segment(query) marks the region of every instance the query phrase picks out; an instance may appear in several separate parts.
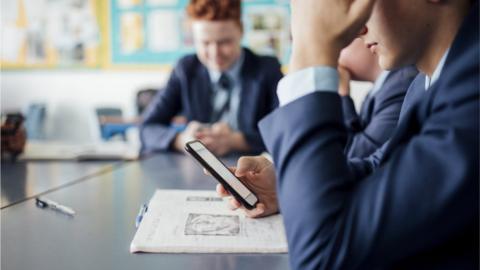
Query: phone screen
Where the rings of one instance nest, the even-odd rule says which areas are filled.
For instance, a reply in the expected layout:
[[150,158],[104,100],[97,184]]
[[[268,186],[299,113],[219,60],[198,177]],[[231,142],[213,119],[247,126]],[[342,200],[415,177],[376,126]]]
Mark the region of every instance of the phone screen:
[[224,164],[216,157],[201,143],[197,141],[188,143],[188,145],[205,163],[206,163],[232,188],[248,203],[253,206],[254,206],[257,200],[256,196],[239,180],[236,178],[232,172],[228,170]]

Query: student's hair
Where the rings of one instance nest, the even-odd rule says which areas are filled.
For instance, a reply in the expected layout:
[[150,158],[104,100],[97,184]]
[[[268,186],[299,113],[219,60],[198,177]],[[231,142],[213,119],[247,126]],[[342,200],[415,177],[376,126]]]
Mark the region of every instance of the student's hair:
[[191,0],[186,9],[188,15],[191,19],[198,20],[217,21],[221,21],[232,20],[236,22],[241,26],[241,0]]

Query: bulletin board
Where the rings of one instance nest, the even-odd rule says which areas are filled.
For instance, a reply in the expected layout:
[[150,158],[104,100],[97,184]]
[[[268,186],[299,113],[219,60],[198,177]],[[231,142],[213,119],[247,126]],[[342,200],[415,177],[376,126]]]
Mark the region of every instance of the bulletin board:
[[99,16],[103,1],[89,0],[2,0],[1,5],[1,48],[0,61],[2,69],[9,68],[63,68],[67,67],[98,68],[101,64],[101,34]]
[[[192,35],[185,12],[185,8],[189,0],[2,0],[1,15],[1,46],[0,62],[2,70],[9,69],[37,68],[41,69],[50,68],[69,68],[106,69],[120,67],[136,68],[149,67],[171,67],[181,56],[194,51]],[[243,44],[259,54],[275,55],[285,64],[290,53],[290,23],[289,0],[242,0],[244,32]]]
[[[110,20],[111,30],[110,35],[111,53],[110,57],[112,65],[165,65],[169,66],[175,63],[181,56],[194,51],[192,35],[185,12],[185,8],[189,1],[185,0],[110,0],[110,9],[111,13]],[[251,0],[242,2],[243,11],[244,35],[243,44],[260,54],[275,55],[285,63],[290,52],[289,9],[289,0]]]

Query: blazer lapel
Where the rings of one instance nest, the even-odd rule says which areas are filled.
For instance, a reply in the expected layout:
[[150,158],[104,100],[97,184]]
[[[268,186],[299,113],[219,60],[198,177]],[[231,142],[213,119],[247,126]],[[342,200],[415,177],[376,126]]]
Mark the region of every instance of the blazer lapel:
[[402,122],[402,121],[404,117],[411,109],[414,104],[420,101],[425,94],[425,75],[423,74],[418,74],[411,84],[405,96],[404,101],[401,108],[399,119],[399,123]]
[[366,97],[361,107],[360,112],[361,121],[364,123],[369,123],[372,116],[375,104],[375,96],[371,94],[371,91]]
[[258,87],[257,82],[255,79],[255,69],[251,54],[248,50],[244,49],[245,57],[241,72],[241,87],[240,100],[237,118],[238,120],[239,128],[243,130],[248,126],[248,120],[255,118],[251,115],[256,112],[254,111],[258,106],[253,103],[260,102],[257,95],[259,91],[255,91]]
[[192,82],[191,89],[192,87],[192,98],[193,96],[191,107],[195,109],[192,111],[194,119],[206,123],[208,123],[210,120],[212,112],[212,92],[210,78],[207,69],[202,65],[200,65],[197,74]]
[[434,90],[432,88],[425,92],[425,75],[419,74],[414,80],[408,90],[400,112],[400,115],[396,130],[389,142],[382,160],[383,162],[391,153],[393,147],[409,139],[421,130],[422,123],[419,114],[428,102],[427,100]]

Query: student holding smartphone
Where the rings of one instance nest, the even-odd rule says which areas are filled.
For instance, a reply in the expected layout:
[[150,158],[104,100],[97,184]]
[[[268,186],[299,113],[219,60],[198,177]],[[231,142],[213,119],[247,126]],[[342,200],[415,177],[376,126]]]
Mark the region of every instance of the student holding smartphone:
[[[297,0],[291,1],[293,47],[290,72],[279,84],[278,91],[281,107],[260,122],[261,133],[267,147],[273,157],[275,167],[262,157],[249,157],[240,159],[235,174],[249,184],[261,202],[265,203],[265,209],[246,211],[252,215],[265,216],[280,209],[284,220],[292,269],[478,269],[479,185],[479,80],[479,2],[469,0],[445,1],[437,0]],[[379,65],[386,70],[413,64],[426,76],[423,92],[399,123],[389,142],[379,163],[372,167],[366,167],[363,174],[358,174],[343,152],[347,135],[343,123],[341,100],[337,93],[338,83],[337,63],[340,51],[359,34],[367,47],[379,55]],[[262,197],[277,191],[278,201],[269,201]],[[227,195],[226,191],[220,187],[219,194]],[[233,201],[233,208],[241,205]]]

